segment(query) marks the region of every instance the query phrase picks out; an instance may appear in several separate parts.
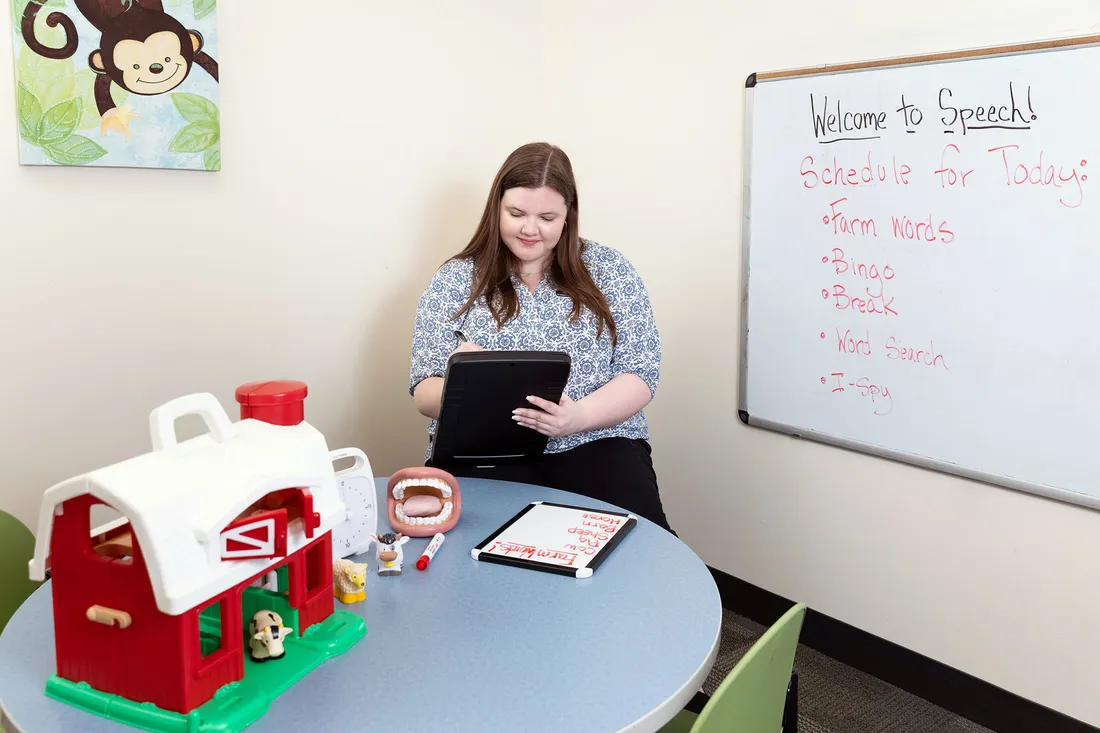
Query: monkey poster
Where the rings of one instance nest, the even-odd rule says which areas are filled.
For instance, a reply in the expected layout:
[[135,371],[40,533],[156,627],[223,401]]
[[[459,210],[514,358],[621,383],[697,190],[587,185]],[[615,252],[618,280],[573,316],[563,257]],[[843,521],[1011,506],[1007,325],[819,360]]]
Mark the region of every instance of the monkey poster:
[[11,0],[15,44],[16,96],[20,162],[25,165],[137,167],[218,171],[221,166],[216,0]]

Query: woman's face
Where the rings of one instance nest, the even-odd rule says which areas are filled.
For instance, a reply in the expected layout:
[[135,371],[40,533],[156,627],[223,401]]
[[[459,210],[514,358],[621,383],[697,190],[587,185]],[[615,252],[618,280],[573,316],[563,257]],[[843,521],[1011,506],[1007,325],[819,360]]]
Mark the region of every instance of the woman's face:
[[561,237],[565,223],[567,208],[564,198],[556,191],[548,187],[541,187],[537,189],[515,188],[506,190],[501,200],[499,229],[503,242],[520,262],[523,273],[543,268]]

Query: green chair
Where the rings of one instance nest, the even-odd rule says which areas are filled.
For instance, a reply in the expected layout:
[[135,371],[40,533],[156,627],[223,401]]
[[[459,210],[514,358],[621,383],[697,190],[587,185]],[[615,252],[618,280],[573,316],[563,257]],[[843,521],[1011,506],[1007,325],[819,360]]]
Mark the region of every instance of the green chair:
[[797,604],[772,625],[739,661],[722,682],[699,714],[684,710],[661,729],[661,733],[778,733],[796,728],[796,709],[788,706],[788,691],[791,687],[793,663],[806,610],[805,604]]
[[29,562],[33,558],[35,539],[30,530],[17,519],[4,511],[0,511],[0,633],[2,633],[9,620],[22,603],[39,587],[40,583],[30,580],[29,575]]

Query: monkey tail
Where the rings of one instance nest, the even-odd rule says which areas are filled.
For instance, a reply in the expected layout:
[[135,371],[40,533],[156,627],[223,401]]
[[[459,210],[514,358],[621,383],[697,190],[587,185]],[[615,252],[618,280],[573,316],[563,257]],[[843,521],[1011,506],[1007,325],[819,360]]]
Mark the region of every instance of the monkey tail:
[[54,27],[60,25],[64,29],[66,36],[65,44],[60,48],[54,48],[43,45],[35,35],[34,25],[39,10],[42,6],[35,0],[29,0],[24,11],[22,19],[22,36],[29,49],[44,57],[52,59],[65,59],[74,55],[78,45],[78,37],[76,28],[71,19],[63,13],[57,12],[51,12],[46,19],[47,26]]

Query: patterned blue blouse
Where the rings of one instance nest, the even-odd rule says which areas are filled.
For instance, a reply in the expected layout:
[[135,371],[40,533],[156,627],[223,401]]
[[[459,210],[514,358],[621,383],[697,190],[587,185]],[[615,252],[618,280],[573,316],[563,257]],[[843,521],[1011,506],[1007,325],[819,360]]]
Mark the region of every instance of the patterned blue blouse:
[[[467,339],[489,350],[553,350],[567,352],[573,361],[565,393],[576,402],[621,373],[632,373],[644,380],[655,395],[660,375],[661,343],[645,285],[629,261],[614,248],[583,239],[582,259],[607,301],[617,327],[617,343],[613,348],[607,327],[596,339],[597,320],[587,308],[575,324],[569,321],[572,301],[567,295],[559,295],[545,278],[532,293],[515,274],[512,280],[519,299],[519,313],[499,330],[483,298],[457,321],[450,319],[469,298],[474,264],[470,260],[450,261],[441,266],[427,286],[419,302],[415,318],[409,390],[411,395],[420,381],[431,376],[443,376],[450,353],[459,345],[454,332],[461,331]],[[648,427],[642,410],[615,426],[548,440],[547,453],[560,452],[602,437],[648,438]],[[433,419],[426,430],[433,436],[436,423]]]

